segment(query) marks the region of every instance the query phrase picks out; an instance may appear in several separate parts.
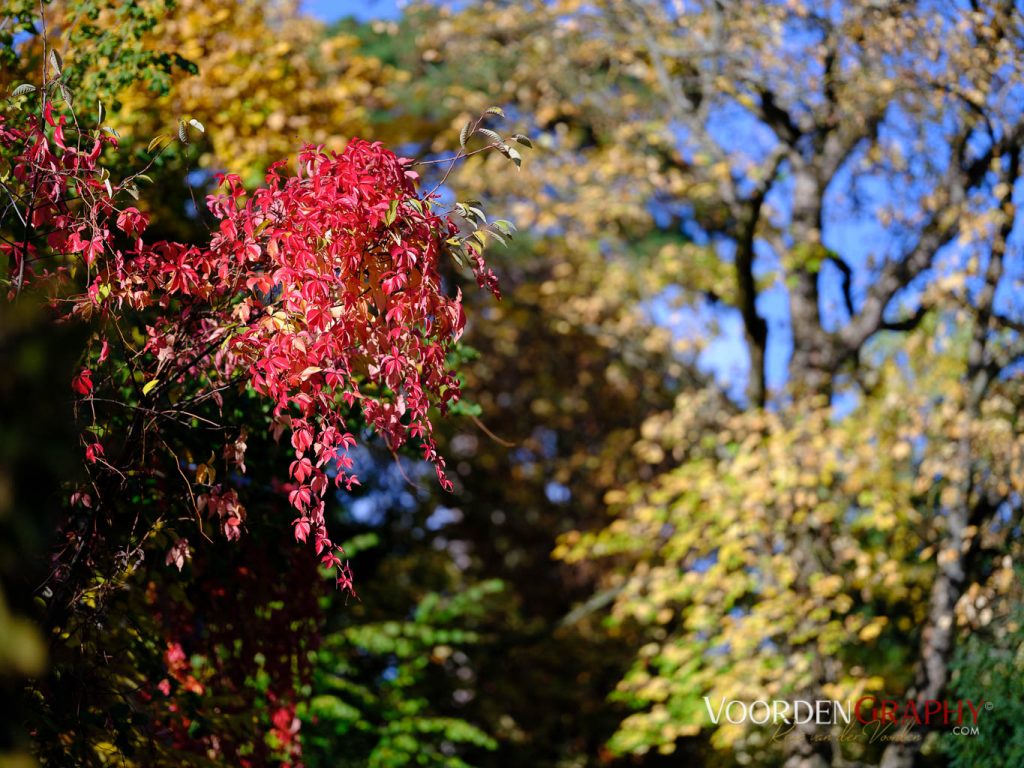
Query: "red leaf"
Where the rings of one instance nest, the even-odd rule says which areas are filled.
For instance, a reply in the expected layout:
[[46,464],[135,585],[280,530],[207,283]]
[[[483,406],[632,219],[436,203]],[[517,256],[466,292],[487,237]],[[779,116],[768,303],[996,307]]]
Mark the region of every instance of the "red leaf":
[[77,394],[85,396],[91,393],[93,389],[93,383],[91,379],[91,370],[83,368],[75,377],[72,382],[72,388]]
[[306,518],[298,518],[293,521],[294,529],[294,534],[297,541],[304,543],[306,542],[310,531],[310,521]]

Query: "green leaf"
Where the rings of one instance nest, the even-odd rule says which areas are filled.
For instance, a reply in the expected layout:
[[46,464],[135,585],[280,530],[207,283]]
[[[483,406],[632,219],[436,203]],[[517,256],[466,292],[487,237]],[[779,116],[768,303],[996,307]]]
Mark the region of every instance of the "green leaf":
[[18,86],[13,90],[12,95],[15,97],[35,92],[37,90],[36,86],[28,83],[25,83]]
[[142,388],[142,395],[148,395],[151,391],[157,387],[159,383],[159,379],[154,379],[147,382]]
[[389,207],[384,219],[386,226],[391,226],[396,219],[398,207],[398,200],[392,200],[389,205]]
[[309,701],[310,711],[321,718],[332,721],[357,721],[360,717],[359,711],[337,697],[329,695],[319,695],[314,697]]

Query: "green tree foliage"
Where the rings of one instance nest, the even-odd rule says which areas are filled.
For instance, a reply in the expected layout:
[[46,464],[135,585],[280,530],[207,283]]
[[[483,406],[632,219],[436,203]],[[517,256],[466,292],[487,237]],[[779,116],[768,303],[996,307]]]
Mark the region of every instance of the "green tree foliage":
[[[375,621],[364,618],[326,636],[320,649],[312,696],[303,709],[310,723],[304,727],[306,747],[315,755],[310,764],[391,767],[414,765],[447,766],[458,768],[469,765],[460,756],[467,747],[493,751],[497,745],[493,738],[461,717],[444,714],[446,707],[438,707],[437,692],[444,689],[443,668],[465,662],[467,650],[482,640],[477,626],[492,606],[489,597],[503,588],[499,581],[477,583],[458,595],[446,596],[436,592],[427,593],[417,605],[411,619]],[[347,744],[343,755],[335,754],[334,744]]]
[[983,720],[978,738],[966,738],[950,735],[944,737],[943,749],[949,755],[951,768],[969,768],[989,764],[1014,765],[1024,760],[1024,740],[1019,726],[1021,711],[1019,692],[1024,684],[1024,638],[1021,631],[1019,603],[1011,611],[986,625],[986,629],[969,637],[958,648],[954,657],[951,691],[954,696],[992,702],[992,708]]

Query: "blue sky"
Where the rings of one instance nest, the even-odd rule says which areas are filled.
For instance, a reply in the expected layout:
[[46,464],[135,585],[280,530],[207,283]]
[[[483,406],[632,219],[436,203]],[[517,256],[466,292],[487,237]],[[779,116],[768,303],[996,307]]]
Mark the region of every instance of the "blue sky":
[[305,11],[326,21],[334,21],[345,16],[353,16],[361,20],[366,20],[376,18],[395,18],[400,12],[399,6],[402,0],[303,0],[302,7]]

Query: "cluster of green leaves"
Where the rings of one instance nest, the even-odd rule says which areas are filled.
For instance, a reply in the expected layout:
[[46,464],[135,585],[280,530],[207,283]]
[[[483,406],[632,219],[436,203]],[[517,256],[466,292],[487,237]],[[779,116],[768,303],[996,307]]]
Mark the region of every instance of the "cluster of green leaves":
[[44,32],[54,48],[73,57],[73,66],[69,66],[66,85],[77,99],[88,105],[103,101],[115,112],[122,107],[118,97],[130,86],[143,83],[153,97],[166,95],[177,73],[197,74],[197,65],[176,53],[157,50],[147,43],[158,23],[175,9],[177,0],[157,0],[153,2],[115,2],[111,0],[49,0],[42,7],[42,18],[39,3],[26,0],[16,0],[5,12],[0,38],[0,54],[8,72],[30,73],[38,66]]
[[122,107],[116,96],[129,87],[141,83],[154,97],[165,95],[170,91],[174,77],[179,73],[198,74],[198,65],[177,53],[155,50],[144,43],[162,19],[174,12],[177,0],[157,0],[153,2],[113,2],[109,0],[72,0],[71,21],[66,36],[62,36],[62,45],[79,59],[75,70],[80,73],[81,82],[71,82],[71,88],[82,97],[101,99],[107,95],[115,95],[110,108],[115,111]]
[[954,677],[950,690],[950,700],[986,701],[992,707],[983,709],[978,722],[978,736],[945,734],[942,739],[942,751],[949,756],[949,768],[978,768],[989,765],[1024,765],[1024,732],[1019,725],[1024,719],[1024,702],[1019,695],[1024,685],[1024,613],[1018,605],[1014,610],[982,631],[973,633],[958,647],[953,660]]
[[[326,635],[318,653],[312,696],[302,708],[305,747],[319,756],[313,765],[359,765],[383,768],[416,765],[461,768],[470,765],[459,755],[466,747],[493,751],[498,744],[482,730],[461,718],[439,714],[437,680],[441,667],[457,667],[466,661],[465,651],[482,640],[473,628],[492,608],[490,597],[504,589],[499,580],[478,583],[458,595],[445,596],[433,591],[422,598],[409,620],[367,621]],[[343,743],[340,755],[333,747]],[[363,534],[364,541],[374,535]]]

